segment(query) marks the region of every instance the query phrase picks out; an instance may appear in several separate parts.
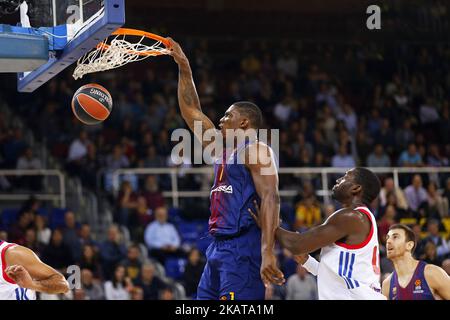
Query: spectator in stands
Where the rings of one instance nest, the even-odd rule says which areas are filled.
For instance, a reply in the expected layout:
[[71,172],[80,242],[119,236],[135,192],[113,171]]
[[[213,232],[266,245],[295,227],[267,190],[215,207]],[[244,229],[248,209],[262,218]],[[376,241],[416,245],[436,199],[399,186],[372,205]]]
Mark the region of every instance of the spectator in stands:
[[297,273],[293,275],[287,280],[286,293],[286,300],[318,300],[317,280],[310,274],[306,270],[301,264],[298,264],[297,269]]
[[408,204],[408,208],[412,211],[417,215],[419,214],[419,209],[426,207],[427,205],[428,196],[426,190],[422,186],[422,180],[421,175],[417,174],[413,176],[412,184],[408,186],[405,190],[405,196]]
[[[21,157],[18,159],[16,168],[19,170],[38,170],[43,168],[41,162],[38,158],[33,156],[33,151],[31,147],[27,147],[24,151]],[[42,186],[41,183],[43,178],[39,176],[22,176],[21,179],[20,184],[25,188],[36,191],[40,190]]]
[[414,133],[411,128],[411,121],[410,119],[406,119],[403,123],[402,127],[397,130],[396,135],[396,144],[397,148],[402,149],[406,148],[408,145],[414,141]]
[[108,230],[108,236],[107,240],[103,242],[100,246],[100,255],[103,274],[106,279],[111,279],[114,273],[114,269],[117,264],[125,258],[126,254],[126,249],[125,245],[121,243],[120,234],[119,229],[117,225],[111,225]]
[[128,277],[133,281],[135,281],[139,276],[140,271],[141,267],[141,254],[139,246],[136,244],[131,244],[128,248],[127,255],[126,259],[123,260],[119,263],[125,267],[127,277]]
[[175,300],[175,294],[174,289],[171,285],[167,285],[162,289],[160,290],[159,295],[159,300]]
[[81,269],[84,269],[89,270],[96,279],[101,279],[102,277],[102,272],[97,251],[96,251],[92,245],[86,244],[82,246],[82,255],[80,260],[78,264]]
[[88,135],[86,131],[82,130],[79,134],[78,138],[73,141],[70,145],[68,153],[67,162],[67,169],[70,174],[76,175],[80,174],[83,167],[83,159],[87,154],[87,146],[91,143],[88,139]]
[[41,257],[44,262],[49,265],[56,269],[65,275],[66,268],[74,263],[74,261],[70,252],[70,248],[64,244],[62,231],[59,229],[54,229],[52,235],[51,240],[48,246],[43,248]]
[[399,163],[398,161],[399,166],[404,167],[418,167],[423,165],[423,161],[421,156],[418,151],[416,146],[413,142],[408,145],[408,149],[402,152],[399,158]]
[[154,175],[148,175],[145,181],[145,191],[141,194],[145,198],[147,202],[147,206],[152,210],[154,210],[158,207],[164,206],[165,202],[164,198],[162,194],[159,190],[158,181],[156,176]]
[[437,252],[437,248],[435,244],[431,241],[427,241],[424,248],[424,253],[420,258],[420,260],[424,260],[427,263],[436,265],[440,266],[442,261],[442,259],[438,256]]
[[449,165],[449,163],[448,159],[440,154],[439,146],[437,144],[433,144],[429,147],[427,161],[427,165],[435,167],[444,167]]
[[85,245],[90,245],[94,247],[97,251],[98,245],[98,243],[92,237],[91,232],[91,228],[89,224],[87,223],[83,223],[80,228],[79,235],[79,239],[80,245],[81,247]]
[[448,258],[443,261],[441,265],[442,267],[450,277],[450,258]]
[[134,281],[134,285],[143,289],[144,295],[144,300],[158,300],[158,293],[165,285],[163,281],[159,277],[155,276],[155,266],[150,262],[145,262],[142,266],[141,270],[140,277]]
[[431,124],[435,123],[439,121],[439,114],[433,100],[429,96],[424,104],[420,106],[420,122],[423,124]]
[[297,206],[296,211],[295,229],[299,231],[303,231],[308,229],[321,223],[322,222],[321,211],[320,205],[314,195],[310,195],[299,202]]
[[122,146],[120,144],[116,144],[113,149],[113,150],[112,154],[108,155],[106,159],[106,169],[110,171],[116,170],[122,168],[126,168],[128,167],[130,163],[128,158],[124,153]]
[[374,150],[367,158],[367,166],[370,167],[389,167],[391,166],[391,162],[388,155],[384,152],[383,145],[379,144],[376,144]]
[[[379,144],[384,147],[389,154],[391,154],[394,150],[396,148],[395,143],[395,137],[393,132],[391,129],[390,119],[384,118],[381,121],[381,123],[380,130],[374,138],[374,140],[377,145]],[[390,164],[390,159],[389,162]]]
[[37,242],[36,233],[34,229],[30,228],[26,230],[25,235],[25,239],[24,246],[32,250],[39,256],[40,256],[42,248],[42,246]]
[[105,281],[104,288],[106,300],[130,300],[130,293],[133,288],[133,286],[130,279],[126,275],[125,267],[121,265],[117,265],[114,270],[114,274],[111,280]]
[[447,198],[442,197],[439,192],[436,184],[434,181],[430,181],[427,188],[428,194],[428,216],[438,219],[445,218],[448,216],[449,208],[449,204]]
[[383,208],[387,205],[388,195],[391,193],[395,196],[396,200],[396,207],[400,209],[405,210],[408,208],[408,204],[403,191],[401,188],[396,188],[395,185],[393,178],[386,178],[384,182],[384,186],[382,188],[381,187],[379,199],[380,197],[380,204]]
[[353,136],[356,134],[357,124],[357,117],[352,107],[348,104],[344,104],[341,111],[337,114],[337,119],[343,121],[349,133]]
[[81,244],[78,235],[77,224],[76,220],[75,215],[72,211],[66,211],[64,218],[65,225],[63,231],[63,240],[64,244],[68,246],[72,255],[73,260],[78,261],[81,256]]
[[[442,259],[446,257],[450,252],[450,245],[444,237],[439,234],[439,226],[440,224],[438,220],[432,219],[427,220],[427,227],[428,235],[421,241],[426,249],[426,244],[430,242],[434,244],[436,248],[436,254],[437,258]],[[429,248],[430,252],[433,251]]]
[[155,221],[151,223],[146,227],[144,235],[145,242],[149,250],[149,254],[154,257],[163,264],[167,256],[168,255],[179,254],[179,247],[181,242],[180,237],[174,225],[168,222],[168,213],[166,207],[160,207],[155,210]]
[[36,215],[35,220],[35,227],[37,239],[38,243],[45,246],[49,244],[51,236],[51,232],[50,228],[47,227],[47,222],[45,217],[40,215]]
[[144,300],[144,293],[142,288],[138,287],[133,287],[133,289],[131,291],[131,300]]
[[345,168],[351,168],[356,166],[354,158],[349,154],[347,145],[342,143],[339,145],[339,149],[338,154],[336,154],[332,159],[332,167],[336,167],[336,168],[340,167]]
[[82,269],[81,272],[81,284],[86,296],[89,300],[104,300],[105,298],[103,287],[102,285],[94,280],[93,274],[91,270],[87,269]]
[[378,228],[378,232],[379,242],[383,245],[387,244],[386,243],[386,236],[389,230],[389,227],[397,222],[396,218],[397,214],[396,209],[393,205],[388,205],[386,208],[384,213],[380,220],[379,220],[377,224]]
[[4,163],[5,168],[15,168],[16,166],[17,160],[22,153],[26,146],[25,140],[23,138],[23,131],[20,127],[16,127],[9,132],[2,146],[3,147]]
[[188,260],[185,266],[184,271],[183,278],[183,282],[187,297],[195,297],[197,292],[197,288],[202,274],[205,263],[202,259],[201,254],[199,250],[194,247],[188,254]]
[[131,213],[137,206],[137,194],[132,190],[131,183],[126,180],[122,182],[121,187],[118,198],[118,211],[117,222],[121,225],[128,226]]
[[9,233],[9,237],[10,241],[16,243],[20,245],[24,245],[25,241],[25,234],[27,229],[33,227],[33,223],[34,217],[32,212],[28,211],[20,212],[16,222],[10,228]]
[[[446,181],[445,189],[443,194],[443,198],[444,197],[446,198],[448,203],[450,204],[450,179],[449,177]],[[449,213],[450,215],[450,212]]]
[[153,211],[149,208],[148,208],[146,199],[142,196],[137,197],[137,207],[132,213],[128,220],[128,227],[132,236],[132,240],[137,241],[141,241],[143,238],[145,228],[148,224],[154,220]]

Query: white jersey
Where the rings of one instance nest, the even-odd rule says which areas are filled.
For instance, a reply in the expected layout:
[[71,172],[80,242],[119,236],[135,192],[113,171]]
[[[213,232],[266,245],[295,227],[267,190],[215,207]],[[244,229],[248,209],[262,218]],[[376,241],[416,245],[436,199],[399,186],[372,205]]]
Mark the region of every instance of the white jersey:
[[7,267],[5,259],[5,254],[8,249],[17,244],[10,243],[0,240],[0,254],[1,258],[0,263],[0,300],[35,300],[36,296],[35,292],[31,290],[19,287],[13,280],[9,278],[5,272],[5,270]]
[[338,242],[322,248],[320,256],[320,261],[317,273],[319,300],[386,300],[385,296],[381,294],[379,259],[379,248],[376,219],[367,207],[359,207],[354,209],[365,214],[370,219],[371,225],[370,233],[362,243],[357,245],[350,245]]

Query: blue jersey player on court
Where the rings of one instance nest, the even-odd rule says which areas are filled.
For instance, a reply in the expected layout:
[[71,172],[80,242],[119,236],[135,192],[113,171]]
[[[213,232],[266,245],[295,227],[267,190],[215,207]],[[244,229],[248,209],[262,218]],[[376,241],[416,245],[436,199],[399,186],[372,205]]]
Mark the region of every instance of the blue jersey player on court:
[[416,237],[413,231],[408,226],[401,224],[395,224],[390,227],[386,239],[387,258],[391,260],[394,266],[394,271],[383,281],[382,288],[383,294],[390,300],[432,300],[439,299],[450,300],[450,277],[442,268],[432,264],[428,264],[423,261],[417,260],[413,257],[413,253],[416,246]]
[[[284,281],[284,276],[277,266],[277,261],[274,253],[275,231],[279,224],[279,208],[278,178],[275,162],[271,148],[257,139],[256,131],[262,125],[262,114],[257,106],[249,102],[236,102],[226,111],[219,124],[222,142],[233,140],[232,147],[227,142],[216,164],[214,183],[210,195],[210,207],[209,232],[213,240],[206,253],[207,262],[198,287],[197,298],[205,300],[262,300],[265,296],[265,285],[272,283],[281,285]],[[204,142],[203,135],[212,131],[217,134],[214,124],[202,111],[190,68],[189,62],[178,43],[169,38],[171,53],[179,68],[178,99],[181,113],[183,118],[206,148],[211,142]],[[261,228],[260,230],[247,210],[254,209],[254,200],[260,204]],[[195,128],[201,127],[200,132]]]

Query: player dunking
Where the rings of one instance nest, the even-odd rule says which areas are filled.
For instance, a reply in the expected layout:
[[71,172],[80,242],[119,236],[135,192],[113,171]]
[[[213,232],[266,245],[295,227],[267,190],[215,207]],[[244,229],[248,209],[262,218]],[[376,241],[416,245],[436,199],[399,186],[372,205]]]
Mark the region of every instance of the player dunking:
[[386,239],[387,258],[393,262],[395,271],[383,281],[382,290],[383,294],[390,300],[428,300],[441,299],[450,300],[450,278],[443,269],[437,266],[414,259],[412,255],[416,246],[416,240],[414,232],[408,226],[401,224],[397,224],[390,227]]
[[[380,183],[376,175],[366,168],[355,168],[346,172],[344,176],[338,180],[332,190],[333,198],[342,204],[343,208],[331,215],[322,225],[314,227],[303,233],[290,232],[279,227],[276,231],[276,237],[283,247],[289,250],[295,255],[304,255],[322,248],[320,256],[320,262],[309,256],[303,265],[308,271],[317,276],[319,299],[343,300],[350,299],[385,300],[380,288],[379,251],[376,219],[367,207],[378,195],[380,190]],[[259,217],[252,212],[255,219],[259,221]]]
[[[275,167],[274,159],[270,156],[270,163],[262,162],[259,155],[272,155],[270,147],[258,141],[255,133],[250,135],[245,142],[223,152],[222,158],[215,166],[215,179],[210,195],[210,206],[209,233],[215,238],[207,250],[207,262],[200,281],[197,294],[197,299],[264,299],[265,292],[264,283],[284,283],[284,276],[278,268],[274,250],[274,232],[279,220],[279,210],[278,177],[276,170],[271,174],[264,174],[262,169]],[[207,130],[215,130],[215,126],[202,111],[190,68],[189,62],[178,43],[169,38],[171,53],[179,68],[178,99],[181,113],[189,128],[194,131],[194,122],[201,122],[202,129],[201,136]],[[224,141],[228,133],[240,130],[246,133],[259,129],[262,123],[262,114],[257,106],[249,102],[237,102],[227,109],[219,124]],[[254,199],[261,205],[261,231],[246,209],[253,208]],[[249,155],[258,155],[256,161],[249,161]],[[241,164],[235,163],[238,158],[243,160]],[[210,143],[204,143],[205,147]]]
[[2,271],[0,275],[0,300],[35,300],[36,296],[35,292],[43,292],[53,294],[66,293],[69,289],[69,285],[63,275],[44,263],[36,256],[34,252],[27,248],[22,246],[0,240],[0,252],[1,258],[0,263],[0,267]]

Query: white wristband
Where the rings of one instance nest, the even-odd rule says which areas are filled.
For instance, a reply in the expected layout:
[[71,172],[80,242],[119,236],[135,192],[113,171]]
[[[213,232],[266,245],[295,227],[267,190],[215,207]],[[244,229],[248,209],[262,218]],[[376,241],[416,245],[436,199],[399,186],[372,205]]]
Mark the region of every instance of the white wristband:
[[304,268],[309,272],[315,276],[317,276],[319,267],[319,261],[309,255],[307,260],[303,265]]

